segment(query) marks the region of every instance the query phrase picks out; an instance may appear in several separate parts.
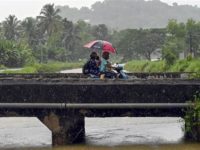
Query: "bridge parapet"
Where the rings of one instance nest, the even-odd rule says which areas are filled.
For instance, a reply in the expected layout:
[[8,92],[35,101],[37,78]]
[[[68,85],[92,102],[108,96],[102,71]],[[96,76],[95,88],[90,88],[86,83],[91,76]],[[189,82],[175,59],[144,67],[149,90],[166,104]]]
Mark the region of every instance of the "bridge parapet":
[[[136,72],[132,73],[127,73],[130,78],[132,79],[139,78],[144,79],[155,78],[166,79],[170,78],[171,79],[178,78],[182,78],[186,79],[191,77],[193,75],[199,75],[199,73],[197,72]],[[26,79],[41,78],[87,78],[90,76],[80,73],[39,73],[33,74],[35,73],[27,74],[19,74],[21,73],[15,74],[8,74],[0,73],[0,79],[11,78],[22,78]]]
[[74,103],[184,103],[187,101],[192,99],[196,92],[200,91],[200,80],[193,80],[171,79],[153,79],[145,80],[147,79],[127,80],[108,80],[82,79],[64,79],[55,78],[51,79],[0,79],[0,102],[9,103]]

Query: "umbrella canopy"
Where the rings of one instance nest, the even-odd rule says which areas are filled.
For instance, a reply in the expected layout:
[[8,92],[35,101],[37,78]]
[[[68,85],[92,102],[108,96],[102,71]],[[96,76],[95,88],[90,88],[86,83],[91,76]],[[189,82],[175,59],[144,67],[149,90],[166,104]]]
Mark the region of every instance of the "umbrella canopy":
[[116,51],[116,50],[112,45],[110,42],[101,40],[94,40],[96,41],[92,41],[84,45],[85,48],[95,49],[99,49],[103,51],[104,52],[108,52],[115,53]]

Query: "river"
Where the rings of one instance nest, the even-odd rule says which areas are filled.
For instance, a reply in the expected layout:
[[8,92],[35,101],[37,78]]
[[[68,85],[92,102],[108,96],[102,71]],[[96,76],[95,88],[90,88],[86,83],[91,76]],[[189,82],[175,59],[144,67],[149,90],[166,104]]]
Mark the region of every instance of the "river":
[[51,147],[51,134],[50,130],[46,127],[36,118],[29,118],[25,117],[21,118],[7,117],[9,118],[2,117],[0,120],[0,150],[4,149],[23,150],[89,150],[200,150],[200,143],[193,143],[185,142],[183,138],[184,136],[184,123],[183,119],[179,118],[166,117],[160,118],[153,118],[149,117],[137,118],[126,117],[118,118],[120,117],[112,118],[85,118],[86,142],[85,144],[65,146],[61,147]]
[[120,117],[112,118],[85,118],[86,140],[86,144],[77,145],[73,145],[62,147],[51,147],[51,132],[36,118],[28,118],[0,118],[0,149],[6,149],[10,148],[14,150],[24,149],[41,150],[119,150],[117,149],[124,150],[148,150],[146,149],[153,150],[199,150],[200,144],[196,143],[185,143],[183,139],[184,135],[183,128],[184,130],[184,121],[180,118],[173,118],[169,117],[159,118],[153,118],[149,117],[141,118]]

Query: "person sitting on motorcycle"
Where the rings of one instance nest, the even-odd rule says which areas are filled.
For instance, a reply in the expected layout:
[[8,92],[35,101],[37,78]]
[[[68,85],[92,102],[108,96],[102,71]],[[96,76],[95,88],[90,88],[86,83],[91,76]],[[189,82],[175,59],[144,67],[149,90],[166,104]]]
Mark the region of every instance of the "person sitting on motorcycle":
[[103,77],[108,78],[118,78],[118,74],[112,70],[113,68],[110,62],[108,61],[109,57],[109,52],[103,52],[101,60],[101,63],[99,69],[100,67],[100,78],[103,79],[105,78]]
[[99,77],[100,73],[98,61],[97,62],[98,57],[97,53],[93,51],[90,55],[90,59],[88,63],[89,73],[91,76],[95,77]]

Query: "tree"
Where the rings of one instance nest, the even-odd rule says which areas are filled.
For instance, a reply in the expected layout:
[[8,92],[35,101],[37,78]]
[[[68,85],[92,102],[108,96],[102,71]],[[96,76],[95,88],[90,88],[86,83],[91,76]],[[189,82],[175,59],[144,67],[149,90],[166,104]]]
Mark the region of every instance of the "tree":
[[117,45],[118,49],[118,52],[124,56],[124,60],[137,59],[139,59],[144,58],[149,60],[151,59],[151,55],[156,49],[161,48],[165,40],[165,32],[167,32],[163,29],[150,29],[152,30],[145,29],[147,30],[142,29],[138,30],[134,29],[127,29],[122,32],[124,35]]
[[137,38],[139,35],[139,31],[135,29],[125,29],[127,30],[123,30],[118,33],[116,31],[114,37],[118,39],[117,40],[115,44],[116,44],[118,54],[122,55],[123,59],[123,61],[127,61],[133,59],[139,59],[139,55],[138,57],[135,43],[137,39]]
[[43,31],[47,33],[48,37],[51,36],[52,33],[58,30],[59,23],[61,19],[60,15],[57,14],[61,11],[59,9],[55,9],[54,6],[54,4],[46,4],[42,9],[40,13],[40,16],[37,16],[38,22],[39,20],[39,25]]
[[[170,57],[172,56],[173,60],[174,59],[179,57],[179,53],[184,52],[186,51],[187,47],[185,42],[186,38],[186,27],[184,23],[178,23],[177,20],[173,20],[175,19],[171,20],[170,20],[167,26],[167,37],[163,46],[163,48],[162,53],[171,59]],[[164,57],[166,56],[162,56]]]
[[80,38],[78,35],[79,33],[79,28],[73,25],[73,24],[70,20],[69,22],[66,18],[64,19],[63,20],[63,32],[62,41],[63,47],[64,47],[66,51],[66,55],[70,60],[74,60],[74,56],[73,56],[76,48],[81,39]]
[[95,38],[91,33],[93,32],[91,31],[92,29],[91,25],[84,21],[80,20],[76,23],[76,27],[80,30],[79,34],[80,32],[79,36],[81,39],[83,43],[82,44],[82,45],[90,41],[95,39]]
[[192,19],[189,19],[186,24],[182,23],[179,23],[175,20],[170,20],[168,24],[167,29],[168,33],[167,34],[168,36],[164,46],[165,48],[171,51],[173,51],[173,53],[178,59],[178,56],[180,52],[184,52],[186,54],[195,55],[198,53],[200,46],[199,48],[200,36],[200,23],[198,23]]
[[72,53],[73,45],[74,44],[73,37],[73,33],[74,27],[72,22],[67,20],[65,17],[63,20],[63,29],[62,40],[62,44],[65,49],[65,56],[66,60],[69,58]]
[[82,59],[88,58],[89,54],[91,51],[91,50],[84,48],[83,49],[83,45],[84,45],[90,41],[94,40],[95,38],[91,33],[92,27],[91,25],[84,21],[80,20],[75,24],[75,25],[78,30],[77,35],[79,38],[78,40],[77,38],[77,43],[76,48],[77,46],[76,50],[77,49],[75,53],[76,53],[78,60],[79,58]]
[[166,62],[166,63],[168,66],[173,65],[175,61],[178,57],[176,52],[177,50],[177,46],[176,42],[169,42],[165,43],[165,44],[162,50],[162,57]]
[[34,48],[37,43],[38,45],[37,39],[38,41],[38,38],[36,34],[37,34],[37,23],[35,19],[30,17],[26,18],[24,21],[23,20],[21,24],[23,32],[24,32],[24,37],[27,41],[29,45],[33,48]]
[[[40,16],[37,16],[38,22],[39,22],[38,26],[39,26],[41,32],[42,32],[47,35],[46,36],[44,35],[45,40],[48,41],[49,37],[51,37],[53,33],[54,33],[59,30],[60,23],[61,17],[57,14],[61,11],[59,9],[55,9],[54,6],[54,4],[46,4],[42,9],[40,13]],[[47,60],[48,62],[49,55],[49,51],[50,50],[46,49],[47,50],[46,54]],[[41,54],[43,54],[42,51]]]
[[194,54],[194,56],[196,56],[200,48],[199,44],[200,40],[200,23],[198,23],[192,19],[189,19],[186,24],[186,42],[188,49],[188,53],[192,54],[190,55]]
[[6,17],[6,21],[3,22],[3,25],[4,35],[7,40],[17,40],[17,39],[19,35],[19,25],[20,21],[14,16],[16,15],[9,15],[7,19]]
[[0,40],[4,38],[3,34],[3,30],[2,23],[0,23]]
[[104,24],[100,24],[98,25],[93,27],[92,33],[95,38],[101,40],[108,40],[109,37],[108,30],[107,26]]
[[167,28],[168,34],[169,34],[174,37],[180,38],[184,38],[186,33],[186,28],[184,23],[178,23],[177,20],[173,19],[171,19],[168,23]]
[[163,33],[154,32],[150,31],[146,31],[146,32],[142,38],[140,42],[140,44],[138,48],[139,51],[138,52],[140,55],[145,57],[146,59],[151,60],[151,54],[157,49],[161,48],[164,42],[164,38],[165,38]]

